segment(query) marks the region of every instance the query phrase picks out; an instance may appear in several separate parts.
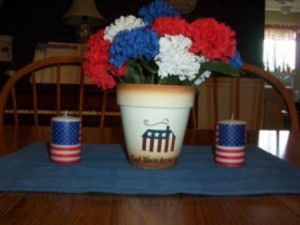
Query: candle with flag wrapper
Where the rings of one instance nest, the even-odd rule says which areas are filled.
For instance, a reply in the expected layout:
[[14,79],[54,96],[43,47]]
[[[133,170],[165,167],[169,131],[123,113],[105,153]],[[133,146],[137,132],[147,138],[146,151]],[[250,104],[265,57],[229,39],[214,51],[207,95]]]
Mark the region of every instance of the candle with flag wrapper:
[[81,122],[80,118],[76,117],[69,116],[66,114],[62,116],[53,117],[51,121],[51,128],[52,132],[51,134],[50,157],[51,161],[55,163],[62,164],[71,164],[79,162],[81,158]]
[[232,167],[239,167],[244,165],[245,161],[245,150],[246,128],[246,122],[232,119],[227,120],[218,121],[216,128],[216,141],[215,156],[215,160],[216,164],[223,166]]

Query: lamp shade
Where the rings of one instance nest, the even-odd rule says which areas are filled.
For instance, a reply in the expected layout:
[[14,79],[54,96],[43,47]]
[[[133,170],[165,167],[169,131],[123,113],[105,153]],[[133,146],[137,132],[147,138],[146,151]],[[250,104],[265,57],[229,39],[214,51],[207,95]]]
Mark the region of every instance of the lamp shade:
[[165,2],[172,6],[176,9],[182,14],[187,14],[192,12],[195,8],[198,0],[165,0]]
[[88,24],[91,26],[97,26],[101,25],[105,23],[105,19],[103,17],[98,11],[94,2],[94,0],[74,0],[71,6],[62,19],[62,22],[68,25],[74,26],[78,26],[82,24]]
[[0,8],[1,8],[5,0],[0,0]]
[[287,14],[291,13],[291,6],[281,6],[281,13],[283,14]]

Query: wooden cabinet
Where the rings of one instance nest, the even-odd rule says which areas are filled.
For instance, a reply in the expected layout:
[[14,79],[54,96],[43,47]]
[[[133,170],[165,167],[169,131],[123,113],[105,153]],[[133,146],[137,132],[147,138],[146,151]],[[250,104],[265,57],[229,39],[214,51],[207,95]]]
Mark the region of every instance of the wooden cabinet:
[[[264,107],[263,120],[262,127],[265,129],[276,129],[276,127],[278,120],[278,115],[275,113],[279,111],[281,117],[279,122],[284,128],[289,126],[289,123],[286,110],[284,106],[282,108],[280,102],[280,97],[274,89],[268,86],[265,87],[264,103]],[[292,96],[293,92],[292,89],[289,89]],[[280,106],[282,109],[279,109]]]
[[[257,118],[252,115],[256,112],[258,105],[258,99],[259,81],[255,79],[241,79],[240,87],[240,119],[246,121],[247,121],[247,130],[255,130],[255,123]],[[213,129],[214,125],[214,117],[213,86],[212,79],[209,79],[199,86],[198,107],[198,129]],[[218,80],[218,98],[219,120],[229,119],[234,112],[235,106],[235,93],[234,80],[230,78],[219,79]],[[261,128],[266,129],[275,129],[278,122],[278,115],[275,114],[278,110],[279,97],[276,91],[270,87],[266,86],[264,90],[263,109]],[[282,113],[283,117],[281,123],[287,121]]]

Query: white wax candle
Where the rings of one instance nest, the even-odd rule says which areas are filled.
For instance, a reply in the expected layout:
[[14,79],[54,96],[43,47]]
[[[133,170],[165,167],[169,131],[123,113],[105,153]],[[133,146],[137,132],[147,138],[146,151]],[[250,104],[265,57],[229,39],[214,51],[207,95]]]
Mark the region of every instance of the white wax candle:
[[79,162],[81,158],[81,121],[80,117],[68,116],[66,112],[65,115],[53,117],[51,123],[51,127],[52,131],[51,136],[50,154],[50,158],[54,163],[65,164],[70,164]]
[[65,114],[62,116],[57,116],[52,118],[52,121],[63,122],[79,122],[82,120],[78,117],[72,116],[68,116],[66,111]]
[[234,119],[234,114],[232,114],[231,119],[219,121],[217,122],[221,124],[233,125],[237,125],[246,124],[246,123],[245,121],[237,120]]
[[244,121],[232,119],[230,119],[226,120],[218,121],[219,124],[235,125],[239,125],[244,124],[246,125],[246,122]]
[[52,120],[52,121],[63,122],[80,122],[80,118],[79,117],[67,116],[55,116],[57,117],[53,117]]

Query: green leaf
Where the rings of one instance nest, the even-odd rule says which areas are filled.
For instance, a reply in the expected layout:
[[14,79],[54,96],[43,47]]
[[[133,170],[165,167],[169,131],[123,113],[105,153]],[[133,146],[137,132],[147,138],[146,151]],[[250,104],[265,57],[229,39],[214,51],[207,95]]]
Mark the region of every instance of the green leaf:
[[129,59],[126,61],[127,67],[127,74],[125,77],[124,82],[137,83],[156,83],[157,81],[157,72],[158,68],[154,61],[147,62],[147,61],[142,58],[137,59],[139,60],[133,59]]
[[140,65],[134,60],[132,59],[130,59],[126,61],[127,69],[127,75],[123,77],[124,82],[129,83],[143,83],[142,80],[142,73]]
[[181,82],[178,76],[168,76],[168,77],[161,79],[159,83],[162,84],[169,84],[173,85],[171,84],[176,85],[181,83]]
[[194,79],[190,81],[189,80],[185,80],[181,82],[182,85],[189,86],[193,86],[196,79]]
[[140,57],[139,60],[140,63],[143,67],[148,72],[152,75],[156,75],[158,70],[158,67],[154,60],[148,62],[148,60],[147,62],[144,58]]
[[201,69],[208,70],[214,72],[221,73],[227,75],[238,77],[239,75],[239,71],[236,70],[228,64],[223,62],[217,61],[210,61],[201,64]]

